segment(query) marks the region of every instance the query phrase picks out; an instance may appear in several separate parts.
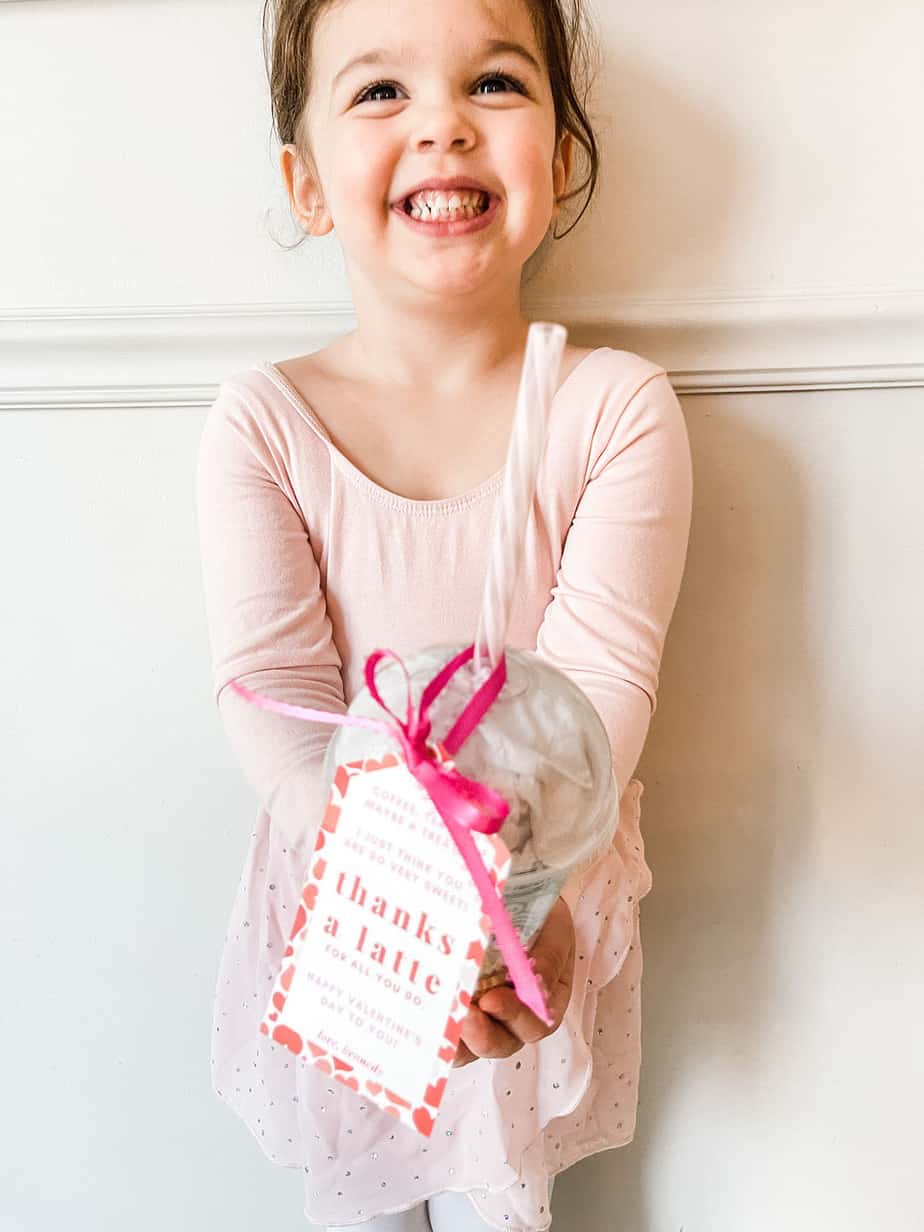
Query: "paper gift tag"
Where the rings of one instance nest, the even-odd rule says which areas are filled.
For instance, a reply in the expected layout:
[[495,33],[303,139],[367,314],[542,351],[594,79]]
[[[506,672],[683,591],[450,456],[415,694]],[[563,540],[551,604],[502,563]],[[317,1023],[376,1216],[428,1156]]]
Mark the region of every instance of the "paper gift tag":
[[[412,775],[402,753],[387,753],[380,758],[344,763],[337,768],[288,945],[260,1031],[426,1137],[431,1133],[492,929],[465,861],[425,788]],[[469,832],[497,892],[502,895],[510,867],[510,852],[498,836]],[[433,744],[435,759],[454,767],[442,745]]]

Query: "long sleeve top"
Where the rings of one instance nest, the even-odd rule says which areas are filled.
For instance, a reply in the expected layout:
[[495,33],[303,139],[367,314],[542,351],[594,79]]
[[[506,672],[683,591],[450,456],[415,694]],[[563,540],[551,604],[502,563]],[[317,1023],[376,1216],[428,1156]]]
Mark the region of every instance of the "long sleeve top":
[[408,655],[435,643],[470,643],[477,629],[491,527],[504,469],[462,495],[428,502],[408,499],[377,485],[336,448],[320,418],[275,365],[267,361],[225,379],[205,420],[198,459],[197,506],[215,699],[227,737],[257,800],[257,815],[229,923],[216,990],[211,1056],[213,1088],[244,1119],[272,1161],[304,1169],[306,1216],[321,1225],[345,1226],[412,1205],[440,1189],[465,1190],[486,1222],[522,1232],[549,1227],[549,1178],[582,1157],[633,1138],[640,1064],[640,978],[639,901],[652,886],[639,827],[642,784],[634,775],[656,706],[660,660],[682,579],[691,520],[692,466],[683,412],[663,368],[633,353],[602,346],[582,357],[555,393],[506,644],[534,651],[571,676],[593,702],[608,732],[621,809],[613,844],[565,885],[578,943],[572,1000],[558,1031],[505,1060],[480,1061],[452,1070],[430,1144],[257,1033],[282,958],[328,792],[320,768],[335,726],[279,716],[252,706],[227,686],[234,679],[258,692],[307,707],[343,713],[362,684],[365,658],[378,647]]

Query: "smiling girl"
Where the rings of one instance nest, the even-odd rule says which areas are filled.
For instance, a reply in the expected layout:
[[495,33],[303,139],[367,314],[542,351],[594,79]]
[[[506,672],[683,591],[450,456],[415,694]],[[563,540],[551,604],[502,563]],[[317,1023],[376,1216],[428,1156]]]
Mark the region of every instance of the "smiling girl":
[[[633,1139],[641,1052],[639,902],[652,886],[639,827],[642,784],[633,776],[655,707],[659,665],[683,573],[691,516],[692,466],[682,411],[664,369],[639,355],[607,347],[565,346],[507,640],[509,647],[532,650],[571,676],[593,702],[608,731],[621,804],[613,845],[567,882],[531,953],[550,991],[551,1027],[537,1019],[506,986],[492,989],[471,1007],[432,1137],[426,1140],[259,1033],[259,1024],[286,946],[327,795],[321,767],[332,728],[251,707],[227,685],[233,681],[286,702],[343,714],[363,684],[364,659],[379,645],[406,655],[436,643],[469,643],[477,626],[494,508],[500,489],[530,323],[520,308],[523,271],[570,199],[596,181],[598,149],[572,80],[583,23],[558,0],[276,0],[265,8],[273,114],[281,144],[280,166],[295,218],[309,235],[339,238],[353,297],[357,327],[315,353],[259,363],[224,380],[203,426],[197,473],[198,515],[215,696],[231,746],[260,804],[218,971],[211,1061],[214,1090],[244,1119],[273,1163],[303,1169],[306,1218],[328,1228],[358,1225],[370,1232],[539,1232],[550,1227],[551,1186],[557,1173],[589,1155]],[[591,171],[581,189],[569,191],[576,144],[588,155]]]

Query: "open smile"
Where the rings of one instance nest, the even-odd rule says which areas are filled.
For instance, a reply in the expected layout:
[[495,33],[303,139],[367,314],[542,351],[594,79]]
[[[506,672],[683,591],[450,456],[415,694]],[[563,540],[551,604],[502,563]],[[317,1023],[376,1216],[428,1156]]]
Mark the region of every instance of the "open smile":
[[413,218],[406,210],[406,201],[392,206],[392,210],[416,233],[434,238],[450,238],[468,235],[482,230],[491,225],[499,210],[501,199],[492,194],[485,212],[472,218],[460,218],[456,220],[425,221]]

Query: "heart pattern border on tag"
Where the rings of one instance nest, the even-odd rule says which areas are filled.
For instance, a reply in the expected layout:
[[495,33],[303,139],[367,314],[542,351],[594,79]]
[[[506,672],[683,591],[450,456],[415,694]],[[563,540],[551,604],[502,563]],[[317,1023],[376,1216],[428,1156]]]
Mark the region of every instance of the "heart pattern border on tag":
[[[470,944],[447,1020],[434,1071],[425,1089],[423,1103],[414,1105],[399,1093],[362,1076],[354,1065],[299,1033],[282,1020],[288,991],[295,973],[295,949],[306,936],[326,863],[323,852],[328,836],[337,833],[343,803],[354,777],[407,763],[403,755],[389,752],[380,757],[340,764],[334,776],[328,802],[309,863],[310,868],[267,1010],[259,1026],[260,1033],[353,1091],[374,1101],[388,1114],[427,1138],[432,1134],[471,999],[478,976],[491,935],[490,919],[483,911],[480,920],[481,939]],[[498,894],[503,892],[510,865],[510,853],[498,835],[482,835],[478,838],[490,845],[491,858],[485,867]],[[440,762],[453,763],[444,747],[437,742],[432,746]]]

